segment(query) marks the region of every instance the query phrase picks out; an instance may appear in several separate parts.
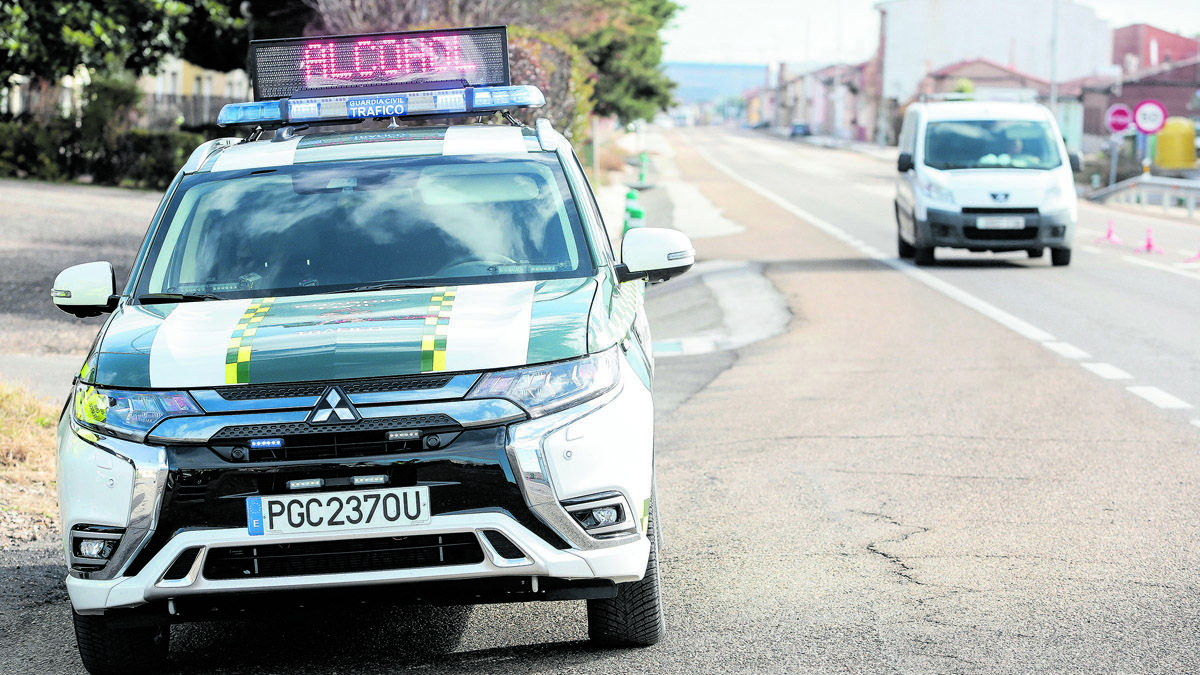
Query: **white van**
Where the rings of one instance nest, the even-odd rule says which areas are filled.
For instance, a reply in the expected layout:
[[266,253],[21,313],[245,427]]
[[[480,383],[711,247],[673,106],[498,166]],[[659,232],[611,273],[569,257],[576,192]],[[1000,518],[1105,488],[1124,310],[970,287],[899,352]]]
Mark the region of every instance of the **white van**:
[[906,111],[899,140],[898,175],[895,202],[899,257],[912,258],[917,265],[933,265],[935,247],[959,248],[974,251],[1026,251],[1031,258],[1038,258],[1049,247],[1053,266],[1069,265],[1077,217],[1077,205],[1072,171],[1079,168],[1078,156],[1068,154],[1053,115],[1046,107],[1033,103],[973,101],[917,102]]

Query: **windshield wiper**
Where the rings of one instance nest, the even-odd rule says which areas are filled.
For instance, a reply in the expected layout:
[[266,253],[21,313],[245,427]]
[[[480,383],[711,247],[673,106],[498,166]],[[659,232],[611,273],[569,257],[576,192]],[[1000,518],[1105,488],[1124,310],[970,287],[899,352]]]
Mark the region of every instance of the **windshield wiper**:
[[440,285],[435,283],[392,282],[380,282],[356,287],[327,292],[333,294],[384,290],[423,288],[428,288]]
[[208,293],[147,293],[137,297],[138,303],[145,304],[176,303],[215,300],[226,300],[224,297]]

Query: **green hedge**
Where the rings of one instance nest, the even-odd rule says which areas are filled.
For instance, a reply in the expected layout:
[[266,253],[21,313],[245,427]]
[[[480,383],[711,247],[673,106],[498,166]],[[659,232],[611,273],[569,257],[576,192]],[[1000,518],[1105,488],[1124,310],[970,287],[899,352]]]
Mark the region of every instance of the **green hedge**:
[[88,175],[95,184],[117,185],[160,190],[165,189],[193,150],[206,139],[201,134],[173,131],[152,131],[132,129],[109,138],[89,152],[84,151],[80,131],[68,119],[45,124],[24,120],[0,122],[0,177],[28,177],[52,181],[72,180]]

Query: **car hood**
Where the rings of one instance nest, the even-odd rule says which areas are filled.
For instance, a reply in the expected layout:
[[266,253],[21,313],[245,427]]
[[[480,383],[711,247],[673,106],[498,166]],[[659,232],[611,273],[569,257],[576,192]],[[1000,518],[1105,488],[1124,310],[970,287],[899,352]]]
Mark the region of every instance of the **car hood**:
[[589,278],[379,291],[359,293],[125,306],[115,312],[82,371],[85,381],[112,387],[186,389],[254,383],[309,381],[500,369],[581,356],[588,352],[589,313],[596,294],[597,281]]
[[1044,203],[1049,189],[1058,184],[1059,172],[1046,170],[1006,169],[973,169],[947,172],[952,178],[944,182],[952,187],[955,199],[960,206],[973,207],[1002,208],[1008,207],[1021,208],[1037,207]]

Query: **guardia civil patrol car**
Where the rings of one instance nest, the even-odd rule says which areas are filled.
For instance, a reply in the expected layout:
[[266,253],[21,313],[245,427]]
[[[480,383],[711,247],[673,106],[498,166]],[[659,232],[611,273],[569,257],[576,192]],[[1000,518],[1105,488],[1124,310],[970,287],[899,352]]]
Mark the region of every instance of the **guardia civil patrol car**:
[[[400,602],[467,603],[585,599],[591,639],[607,645],[653,645],[664,631],[658,573],[649,332],[643,305],[644,285],[687,271],[695,255],[688,238],[674,230],[631,229],[615,255],[588,183],[569,142],[542,119],[535,127],[470,121],[545,102],[540,90],[509,84],[505,28],[483,28],[254,42],[256,101],[225,107],[220,122],[254,127],[251,138],[208,141],[191,155],[158,207],[127,284],[118,288],[109,262],[87,263],[61,272],[51,293],[58,307],[80,316],[110,313],[79,373],[58,430],[58,486],[76,636],[83,663],[93,674],[155,669],[167,656],[170,624],[326,600],[347,605],[365,597]],[[344,131],[348,121],[392,117],[390,128]],[[451,118],[445,126],[399,125],[413,115]]]

